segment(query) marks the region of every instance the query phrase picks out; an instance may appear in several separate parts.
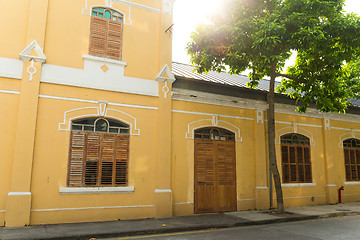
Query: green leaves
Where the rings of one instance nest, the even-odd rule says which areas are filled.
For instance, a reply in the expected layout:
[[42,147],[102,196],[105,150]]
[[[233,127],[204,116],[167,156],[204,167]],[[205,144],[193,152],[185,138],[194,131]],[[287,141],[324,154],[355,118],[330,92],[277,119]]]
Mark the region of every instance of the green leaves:
[[311,105],[324,112],[335,111],[345,111],[350,102],[348,98],[359,98],[360,87],[359,80],[360,71],[359,65],[353,59],[360,59],[360,18],[354,14],[344,14],[342,8],[345,0],[223,0],[226,6],[226,14],[215,18],[213,25],[201,25],[191,37],[191,42],[187,45],[187,50],[191,57],[191,61],[200,73],[212,70],[219,71],[227,69],[231,74],[238,74],[247,69],[251,69],[249,87],[255,87],[264,76],[271,76],[271,64],[275,62],[276,74],[280,74],[285,62],[290,57],[290,51],[294,49],[298,53],[296,63],[288,69],[281,85],[277,90],[282,93],[286,93],[300,104],[299,111],[303,112]]

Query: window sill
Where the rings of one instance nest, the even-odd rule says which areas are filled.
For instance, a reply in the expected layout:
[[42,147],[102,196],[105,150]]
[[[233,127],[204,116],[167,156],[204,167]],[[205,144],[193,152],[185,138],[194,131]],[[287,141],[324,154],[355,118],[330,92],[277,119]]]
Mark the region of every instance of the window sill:
[[124,67],[128,64],[127,63],[122,61],[111,59],[100,57],[89,55],[83,55],[84,60],[89,60],[98,62],[107,63],[115,64],[120,65],[123,67]]
[[132,186],[130,187],[60,187],[60,191],[59,189],[60,194],[99,194],[118,193],[133,193],[134,191],[134,187]]
[[298,188],[315,187],[316,185],[316,183],[284,183],[280,185],[283,187],[281,188]]
[[344,185],[349,186],[360,186],[360,181],[346,181],[344,184]]

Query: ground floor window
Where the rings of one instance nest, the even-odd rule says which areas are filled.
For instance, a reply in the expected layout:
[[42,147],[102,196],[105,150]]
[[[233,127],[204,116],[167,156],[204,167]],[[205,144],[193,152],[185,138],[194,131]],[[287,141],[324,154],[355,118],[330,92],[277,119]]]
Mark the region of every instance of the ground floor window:
[[88,187],[111,186],[125,186],[128,182],[129,137],[129,126],[123,123],[109,119],[101,118],[87,118],[73,121],[72,125],[69,156],[68,186],[73,187]]
[[344,141],[343,142],[344,151],[345,167],[346,181],[360,181],[360,140],[356,139],[348,139]]
[[308,183],[312,182],[311,164],[310,157],[310,142],[309,138],[299,134],[291,133],[281,137],[281,143],[282,165],[282,173],[283,183]]

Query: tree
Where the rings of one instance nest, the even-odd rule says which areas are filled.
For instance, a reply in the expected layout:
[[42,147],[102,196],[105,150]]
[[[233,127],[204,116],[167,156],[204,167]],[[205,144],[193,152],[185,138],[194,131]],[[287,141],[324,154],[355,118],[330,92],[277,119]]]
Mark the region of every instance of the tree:
[[[344,112],[350,103],[349,97],[358,97],[359,83],[355,70],[350,74],[349,70],[354,68],[354,63],[349,64],[352,60],[359,58],[360,46],[360,18],[353,14],[345,14],[342,9],[344,4],[344,0],[224,0],[221,14],[213,17],[213,23],[208,25],[199,25],[196,31],[192,33],[191,40],[188,44],[187,51],[191,58],[191,62],[200,74],[211,70],[218,71],[226,70],[231,74],[239,74],[247,69],[251,69],[249,87],[256,87],[261,79],[265,76],[271,77],[268,96],[268,128],[269,160],[276,191],[278,212],[284,212],[280,175],[277,167],[275,149],[275,118],[274,113],[275,81],[276,77],[282,77],[282,83],[278,90],[281,94],[291,89],[289,96],[297,100],[299,112],[305,112],[310,104],[314,104],[318,110],[325,112],[333,111]],[[291,55],[291,51],[297,52],[296,63],[288,69],[286,73],[282,73],[285,62]]]

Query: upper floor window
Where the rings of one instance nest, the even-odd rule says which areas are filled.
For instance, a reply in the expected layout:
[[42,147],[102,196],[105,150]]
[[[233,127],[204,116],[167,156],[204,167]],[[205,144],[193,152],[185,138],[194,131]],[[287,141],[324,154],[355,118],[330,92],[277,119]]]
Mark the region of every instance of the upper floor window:
[[121,60],[122,54],[123,25],[123,15],[120,13],[113,10],[114,9],[97,7],[92,9],[91,24],[90,31],[90,35],[89,54],[101,57],[109,58],[117,60]]
[[344,153],[345,165],[346,181],[360,181],[360,140],[351,138],[353,139],[348,139],[343,141]]
[[312,182],[311,164],[310,157],[310,142],[309,138],[299,134],[291,133],[281,137],[281,145],[282,161],[283,183],[308,183]]
[[129,137],[129,126],[123,123],[111,119],[101,118],[87,118],[83,119],[75,120],[72,123],[69,157],[68,182],[68,186],[73,187],[88,187],[111,186],[125,186],[128,182]]

